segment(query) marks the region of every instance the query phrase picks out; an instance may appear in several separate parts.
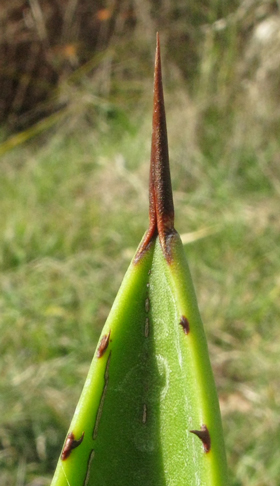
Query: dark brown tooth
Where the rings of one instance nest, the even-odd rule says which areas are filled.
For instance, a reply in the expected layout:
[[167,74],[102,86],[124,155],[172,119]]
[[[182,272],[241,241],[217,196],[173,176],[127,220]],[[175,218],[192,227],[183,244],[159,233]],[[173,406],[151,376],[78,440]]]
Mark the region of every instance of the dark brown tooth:
[[185,334],[187,335],[189,333],[190,329],[189,322],[187,318],[183,315],[182,315],[179,323],[182,327]]
[[84,434],[86,434],[83,432],[80,438],[81,439],[75,440],[74,435],[72,432],[67,436],[65,443],[61,456],[62,461],[63,460],[66,460],[69,456],[72,450],[79,446],[82,442],[84,438]]
[[108,346],[111,332],[110,330],[109,333],[104,335],[101,340],[97,351],[97,357],[100,358],[102,357],[106,350]]
[[206,453],[210,451],[211,447],[211,440],[209,432],[207,426],[203,424],[201,427],[201,430],[190,430],[190,432],[196,435],[202,441],[204,450]]

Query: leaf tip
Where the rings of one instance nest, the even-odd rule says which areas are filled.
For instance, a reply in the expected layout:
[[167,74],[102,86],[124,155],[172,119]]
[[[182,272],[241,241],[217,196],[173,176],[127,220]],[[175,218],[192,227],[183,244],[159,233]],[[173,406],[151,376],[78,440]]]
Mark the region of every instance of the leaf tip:
[[159,35],[157,32],[156,41],[156,46],[154,76],[153,120],[152,127],[151,157],[150,168],[149,199],[149,217],[150,221],[148,230],[138,251],[135,259],[135,263],[140,259],[142,254],[146,251],[151,241],[158,235],[166,260],[171,262],[171,242],[169,237],[176,232],[174,228],[174,210],[172,189],[169,164],[168,143],[162,79],[160,47]]

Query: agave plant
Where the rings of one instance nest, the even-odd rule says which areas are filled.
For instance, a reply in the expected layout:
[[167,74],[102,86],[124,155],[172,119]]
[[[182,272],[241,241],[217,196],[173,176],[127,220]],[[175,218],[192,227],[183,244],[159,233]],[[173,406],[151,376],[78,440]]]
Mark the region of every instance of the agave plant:
[[217,395],[209,358],[206,340],[193,286],[182,243],[174,227],[174,210],[169,165],[167,135],[161,74],[160,45],[157,37],[154,83],[154,102],[149,197],[149,227],[128,269],[100,337],[84,388],[67,435],[51,486],[227,486],[227,469],[221,420]]

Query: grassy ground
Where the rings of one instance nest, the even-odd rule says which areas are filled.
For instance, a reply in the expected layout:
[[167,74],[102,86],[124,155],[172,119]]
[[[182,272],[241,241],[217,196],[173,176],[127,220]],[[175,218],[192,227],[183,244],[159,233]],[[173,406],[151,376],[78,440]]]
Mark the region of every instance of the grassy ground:
[[[0,287],[0,357],[1,382],[0,421],[0,474],[2,486],[43,486],[49,484],[71,418],[85,379],[97,339],[125,271],[147,225],[147,191],[151,117],[151,105],[146,104],[145,110],[128,116],[100,118],[94,129],[82,118],[74,124],[67,120],[41,138],[7,153],[1,160],[0,197]],[[232,486],[278,486],[280,473],[279,452],[280,440],[279,410],[280,402],[279,379],[279,299],[280,289],[279,156],[280,146],[276,130],[267,130],[244,114],[242,102],[230,114],[212,105],[207,107],[199,94],[191,101],[183,89],[166,97],[172,175],[176,212],[176,227],[183,236],[204,322],[221,403]]]

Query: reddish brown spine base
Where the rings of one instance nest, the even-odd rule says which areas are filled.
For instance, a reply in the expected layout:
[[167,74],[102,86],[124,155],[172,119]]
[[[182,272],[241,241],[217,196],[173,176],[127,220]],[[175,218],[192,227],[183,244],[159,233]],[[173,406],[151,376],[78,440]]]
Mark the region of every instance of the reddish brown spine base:
[[179,323],[182,327],[185,334],[187,335],[189,333],[190,329],[189,322],[187,318],[183,315],[182,315]]
[[104,354],[108,346],[110,338],[111,331],[109,331],[109,333],[104,335],[101,340],[97,352],[97,358],[101,358]]
[[204,450],[207,454],[210,451],[211,447],[211,440],[209,432],[207,426],[203,424],[201,427],[201,430],[190,430],[190,432],[196,435],[202,441]]
[[61,457],[62,460],[66,460],[69,456],[72,450],[78,447],[82,442],[84,438],[84,431],[82,434],[80,438],[81,439],[75,440],[74,435],[72,432],[67,436],[65,443],[65,445],[62,452]]
[[160,50],[159,37],[157,34],[157,41],[155,61],[154,84],[153,127],[152,134],[150,174],[149,195],[149,214],[150,224],[143,241],[136,255],[134,262],[136,264],[147,250],[151,243],[158,235],[164,255],[169,264],[172,260],[172,240],[171,236],[176,233],[174,226],[174,211],[172,190],[169,165],[168,144],[164,101],[162,81]]

